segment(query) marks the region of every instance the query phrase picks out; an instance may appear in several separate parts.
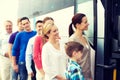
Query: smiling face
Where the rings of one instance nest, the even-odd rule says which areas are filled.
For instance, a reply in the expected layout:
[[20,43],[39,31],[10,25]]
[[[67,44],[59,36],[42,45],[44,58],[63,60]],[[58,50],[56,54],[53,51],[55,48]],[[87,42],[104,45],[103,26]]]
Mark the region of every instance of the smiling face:
[[7,21],[4,23],[5,27],[7,33],[12,33],[12,26],[13,26],[11,21]]
[[45,23],[43,27],[43,33],[44,37],[45,37],[50,40],[56,40],[60,39],[59,34],[59,32],[57,26],[52,22],[50,23]]
[[23,28],[24,26],[25,31],[31,31],[30,25],[30,21],[26,19],[21,21],[22,23]]
[[24,29],[21,22],[18,22],[17,27],[18,25],[18,30],[21,31],[25,30]]
[[82,19],[82,21],[79,25],[79,23],[77,23],[78,27],[78,29],[83,30],[81,31],[88,30],[88,26],[89,24],[86,16],[85,15]]
[[49,39],[54,39],[55,40],[59,39],[59,33],[58,28],[54,25],[53,27],[52,25],[49,35],[48,33]]
[[42,32],[43,27],[43,23],[40,22],[36,24],[36,30],[38,34],[41,34]]

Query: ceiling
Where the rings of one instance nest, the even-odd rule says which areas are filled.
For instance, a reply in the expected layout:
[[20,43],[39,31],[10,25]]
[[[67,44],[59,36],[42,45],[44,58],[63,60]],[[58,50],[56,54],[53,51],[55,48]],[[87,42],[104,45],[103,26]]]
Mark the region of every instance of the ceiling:
[[74,0],[19,0],[18,7],[18,16],[21,17],[25,16],[29,17],[33,17],[45,14],[53,11],[61,9],[74,5]]

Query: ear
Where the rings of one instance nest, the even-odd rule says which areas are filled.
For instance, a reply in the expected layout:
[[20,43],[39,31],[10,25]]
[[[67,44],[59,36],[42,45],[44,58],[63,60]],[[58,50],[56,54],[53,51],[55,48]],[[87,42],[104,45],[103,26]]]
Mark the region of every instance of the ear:
[[45,34],[49,37],[50,35],[50,33]]
[[76,56],[76,53],[78,52],[74,51],[73,50],[73,54],[71,55]]
[[78,22],[76,25],[77,30],[78,29],[80,24]]

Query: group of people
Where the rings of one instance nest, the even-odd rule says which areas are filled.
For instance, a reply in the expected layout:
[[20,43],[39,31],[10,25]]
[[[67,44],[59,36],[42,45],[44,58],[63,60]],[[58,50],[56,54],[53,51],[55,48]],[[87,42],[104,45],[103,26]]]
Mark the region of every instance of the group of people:
[[[36,21],[36,31],[33,31],[30,26],[30,23],[29,18],[25,17],[20,18],[17,23],[18,27],[18,31],[12,33],[12,22],[8,20],[5,23],[5,25],[6,33],[1,35],[0,42],[0,80],[93,80],[92,70],[91,65],[91,49],[92,49],[85,35],[83,35],[83,31],[88,29],[88,27],[89,23],[88,23],[86,15],[82,13],[78,13],[73,16],[72,21],[69,27],[69,37],[68,42],[65,43],[61,42],[61,38],[59,35],[58,27],[55,24],[54,20],[50,17],[46,17],[42,20],[40,20]],[[75,30],[73,28],[74,26]]]

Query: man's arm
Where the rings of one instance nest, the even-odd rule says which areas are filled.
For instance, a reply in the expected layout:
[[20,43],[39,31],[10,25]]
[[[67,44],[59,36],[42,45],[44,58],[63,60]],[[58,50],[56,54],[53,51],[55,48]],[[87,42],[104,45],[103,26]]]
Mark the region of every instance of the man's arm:
[[20,47],[20,41],[19,37],[20,37],[19,33],[18,33],[15,39],[12,49],[12,64],[13,68],[17,73],[18,71],[18,66],[16,62],[16,59],[17,51],[19,51]]
[[26,67],[28,72],[28,76],[29,74],[32,78],[34,75],[32,69],[31,70],[32,60],[33,48],[33,44],[32,39],[34,38],[31,38],[28,43],[26,50],[26,59],[25,57],[26,63]]
[[9,43],[8,48],[8,54],[11,61],[12,59],[12,48],[13,44]]

